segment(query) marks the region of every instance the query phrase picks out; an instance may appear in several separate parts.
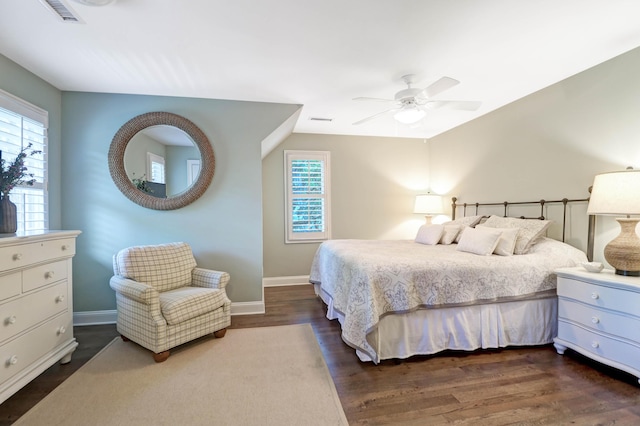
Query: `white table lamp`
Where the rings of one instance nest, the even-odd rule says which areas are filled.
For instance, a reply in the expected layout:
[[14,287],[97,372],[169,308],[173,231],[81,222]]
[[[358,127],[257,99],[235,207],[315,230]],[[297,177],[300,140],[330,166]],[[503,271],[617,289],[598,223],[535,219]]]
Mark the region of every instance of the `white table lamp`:
[[591,215],[604,215],[627,216],[623,218],[616,218],[620,225],[621,231],[617,237],[607,244],[604,250],[604,257],[615,269],[615,273],[619,275],[640,276],[640,239],[636,232],[636,226],[640,218],[630,218],[630,215],[640,215],[640,170],[628,170],[624,171],[613,172],[596,175],[593,185],[587,213]]
[[442,197],[438,195],[430,194],[422,194],[416,196],[414,208],[414,213],[425,214],[425,219],[427,224],[431,224],[432,216],[434,215],[443,214],[443,208]]

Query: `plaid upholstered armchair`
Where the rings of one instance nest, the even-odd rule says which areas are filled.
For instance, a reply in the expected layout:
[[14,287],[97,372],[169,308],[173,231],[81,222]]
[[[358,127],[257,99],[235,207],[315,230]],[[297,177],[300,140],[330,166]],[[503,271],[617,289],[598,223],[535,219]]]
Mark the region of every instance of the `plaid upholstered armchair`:
[[230,312],[231,303],[226,294],[225,287],[230,278],[229,273],[198,268],[189,245],[181,242],[167,244],[129,247],[118,252],[113,258],[114,275],[110,281],[111,288],[116,292],[117,314],[117,330],[125,341],[131,340],[152,351],[156,362],[163,362],[169,357],[171,348],[207,334],[213,334],[219,338],[225,335],[227,327],[231,325]]

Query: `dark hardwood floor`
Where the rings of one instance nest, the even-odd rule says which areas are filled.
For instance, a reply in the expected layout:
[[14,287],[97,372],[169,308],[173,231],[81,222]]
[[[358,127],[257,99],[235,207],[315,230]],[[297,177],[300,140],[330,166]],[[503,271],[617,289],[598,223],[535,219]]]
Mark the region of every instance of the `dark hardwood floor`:
[[[428,425],[451,424],[488,425],[640,425],[640,387],[635,377],[599,364],[568,350],[564,356],[557,355],[552,346],[466,352],[447,352],[433,356],[420,357],[399,363],[387,360],[379,365],[359,362],[354,351],[341,341],[339,323],[325,319],[326,308],[320,299],[315,297],[311,285],[265,288],[266,315],[233,316],[232,328],[260,327],[309,322],[313,327],[334,381],[348,420],[353,425],[405,424]],[[74,329],[79,345],[70,364],[53,366],[0,406],[0,425],[10,425],[81,366],[117,335],[114,325],[82,326]]]

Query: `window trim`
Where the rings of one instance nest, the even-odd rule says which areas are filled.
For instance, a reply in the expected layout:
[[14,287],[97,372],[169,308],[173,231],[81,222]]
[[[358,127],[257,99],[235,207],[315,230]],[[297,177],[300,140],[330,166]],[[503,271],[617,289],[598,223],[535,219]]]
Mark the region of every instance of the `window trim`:
[[[146,178],[147,181],[149,182],[161,184],[166,184],[166,176],[165,161],[165,157],[151,152],[147,152]],[[161,181],[156,181],[154,178],[154,174],[153,172],[155,163],[161,165]]]
[[[325,241],[331,239],[331,196],[330,155],[330,151],[284,150],[285,212],[285,244],[298,243],[315,243]],[[323,165],[323,174],[324,194],[314,195],[313,198],[321,198],[324,200],[323,207],[323,216],[324,232],[297,233],[293,233],[292,203],[295,198],[309,198],[309,195],[299,196],[294,196],[292,192],[291,169],[291,161],[300,159],[305,160],[321,160]]]

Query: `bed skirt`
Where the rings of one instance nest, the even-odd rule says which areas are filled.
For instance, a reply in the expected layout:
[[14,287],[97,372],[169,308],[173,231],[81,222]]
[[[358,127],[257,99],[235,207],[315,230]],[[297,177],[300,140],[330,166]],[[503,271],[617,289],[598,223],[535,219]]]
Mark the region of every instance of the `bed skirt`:
[[[416,355],[429,355],[449,349],[471,351],[478,349],[498,348],[509,346],[528,346],[549,344],[557,334],[557,296],[533,299],[478,305],[432,309],[422,309],[409,313],[387,315],[381,318],[376,329],[368,335],[367,340],[376,351],[380,360],[389,359],[403,359]],[[327,319],[336,319],[342,324],[344,318],[342,314],[334,309],[331,297],[316,284],[314,289],[327,306]],[[355,348],[357,356],[363,361],[373,361],[369,355]]]

